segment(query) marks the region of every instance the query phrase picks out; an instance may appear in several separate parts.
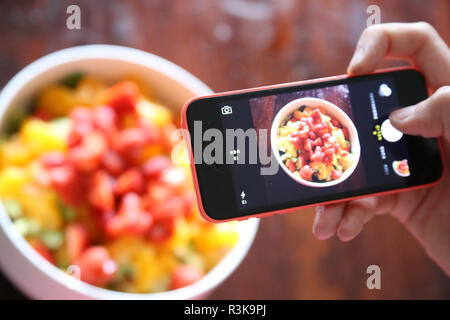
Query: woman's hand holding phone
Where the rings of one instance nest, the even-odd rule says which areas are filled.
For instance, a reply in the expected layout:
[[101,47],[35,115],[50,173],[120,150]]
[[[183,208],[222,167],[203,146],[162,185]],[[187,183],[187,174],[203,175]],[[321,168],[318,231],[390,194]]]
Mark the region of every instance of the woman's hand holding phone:
[[[422,70],[430,87],[434,92],[431,97],[415,105],[399,109],[390,115],[391,123],[398,129],[407,134],[429,137],[441,137],[445,159],[446,167],[450,167],[450,49],[432,26],[426,23],[394,23],[375,25],[366,29],[361,36],[354,55],[347,70],[349,74],[363,74],[372,72],[383,59],[406,59],[411,61]],[[450,176],[447,170],[440,183],[432,187],[412,191],[354,200],[349,202],[317,207],[313,233],[320,239],[327,239],[336,234],[341,241],[350,241],[360,233],[364,225],[375,215],[390,213],[400,221],[417,239],[429,255],[446,273],[450,276]]]

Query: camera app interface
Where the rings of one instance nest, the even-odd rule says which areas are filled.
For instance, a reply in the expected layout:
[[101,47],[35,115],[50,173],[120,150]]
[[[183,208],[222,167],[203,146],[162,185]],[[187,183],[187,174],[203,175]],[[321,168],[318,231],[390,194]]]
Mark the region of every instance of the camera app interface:
[[[233,162],[230,167],[238,208],[243,211],[281,204],[305,204],[319,202],[325,197],[335,199],[357,195],[362,191],[375,192],[406,186],[408,177],[414,174],[414,165],[409,158],[405,139],[403,134],[392,126],[388,118],[390,112],[399,107],[394,80],[390,78],[384,79],[371,79],[323,87],[281,93],[231,101],[218,107],[224,129],[240,130],[233,143],[225,151]],[[255,135],[257,142],[257,148],[252,146]],[[256,155],[257,160],[252,162]]]

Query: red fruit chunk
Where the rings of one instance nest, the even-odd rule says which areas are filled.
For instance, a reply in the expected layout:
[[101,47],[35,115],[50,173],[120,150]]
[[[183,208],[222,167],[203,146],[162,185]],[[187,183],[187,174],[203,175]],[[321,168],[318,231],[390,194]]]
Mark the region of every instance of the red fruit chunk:
[[321,146],[322,144],[322,140],[319,136],[319,138],[315,139],[313,143],[314,146]]
[[300,137],[294,137],[292,140],[292,142],[295,148],[298,149],[303,149],[303,139]]
[[321,123],[319,123],[315,125],[313,130],[314,130],[315,133],[318,134],[323,130],[325,129],[324,125]]
[[73,109],[72,109],[69,115],[70,118],[75,122],[92,122],[92,113],[90,108],[84,107],[77,107]]
[[324,154],[320,151],[315,151],[311,156],[311,161],[322,161],[322,160],[324,156]]
[[296,120],[301,120],[303,116],[302,117],[302,112],[298,110],[295,110],[293,113],[293,118]]
[[144,146],[150,142],[148,135],[146,130],[142,128],[130,128],[122,131],[116,136],[113,142],[117,151],[125,155],[133,151],[132,149],[140,148]]
[[115,112],[111,107],[107,106],[98,106],[93,109],[93,116],[92,114],[94,124],[96,128],[101,130],[102,131],[107,134],[112,132],[116,129],[116,125],[117,117]]
[[117,264],[110,256],[106,248],[99,246],[91,246],[90,248],[86,249],[82,255],[77,259],[74,264],[78,266],[81,272],[80,274],[81,280],[93,285],[100,286],[105,286],[109,284],[113,279],[116,273],[118,268]]
[[203,278],[204,274],[202,270],[193,266],[189,265],[179,265],[172,274],[171,278],[170,289],[172,290],[184,287],[189,285]]
[[75,224],[68,225],[66,231],[66,242],[68,258],[70,263],[73,263],[82,253],[89,245],[89,239],[88,232],[86,228],[83,224],[79,223],[73,223]]
[[76,206],[82,203],[84,198],[83,193],[83,182],[80,176],[78,176],[73,166],[67,164],[65,165],[49,169],[48,173],[50,184],[56,191],[65,203]]
[[61,166],[65,163],[65,156],[63,153],[54,151],[56,152],[52,152],[46,153],[40,158],[40,160],[42,164],[45,168],[49,168]]
[[348,151],[344,150],[343,149],[340,153],[341,158],[342,157],[346,157],[349,153]]
[[155,221],[171,218],[175,218],[184,215],[186,215],[190,212],[186,212],[186,205],[185,200],[181,197],[171,197],[173,198],[168,198],[164,201],[161,201],[153,204],[150,208],[150,212]]
[[304,157],[303,156],[299,156],[297,160],[296,166],[300,169],[301,168],[306,164],[306,161]]
[[169,158],[165,156],[159,155],[160,156],[155,156],[151,158],[144,163],[142,167],[142,171],[144,175],[147,179],[154,179],[159,177],[162,172],[166,169],[171,167],[172,163],[170,159]]
[[108,89],[106,94],[108,98],[106,103],[118,112],[131,112],[135,110],[135,107],[140,94],[138,86],[132,81],[123,81],[113,86]]
[[129,193],[124,196],[118,214],[111,218],[106,225],[107,234],[112,237],[126,234],[137,235],[145,235],[149,230],[153,223],[153,217],[141,207],[141,200],[137,194],[133,193]]
[[174,232],[175,224],[173,219],[161,219],[163,220],[156,221],[148,232],[147,237],[151,242],[156,243],[162,243],[166,241],[171,238]]
[[34,239],[30,241],[30,244],[37,252],[38,253],[49,262],[52,264],[55,264],[56,262],[55,258],[54,258],[53,254],[50,249],[46,247],[44,243],[43,244],[40,240]]
[[316,140],[317,139],[317,135],[314,131],[310,131],[312,132],[309,132],[309,138],[313,140]]
[[331,122],[332,123],[334,127],[338,127],[339,129],[340,125],[340,124],[338,120],[334,119],[332,119]]
[[293,172],[296,171],[296,165],[289,159],[287,159],[285,163],[285,164],[289,171]]
[[111,176],[107,172],[100,170],[95,173],[92,177],[90,187],[89,185],[88,197],[89,203],[94,207],[100,210],[104,210],[105,211],[114,209],[115,203],[113,191],[113,181]]
[[120,174],[125,170],[126,166],[125,162],[119,154],[111,150],[107,150],[102,156],[100,160],[100,163],[102,167],[112,175],[114,176],[118,176]]
[[312,150],[311,141],[310,139],[306,139],[304,142],[304,148],[306,151],[310,151]]
[[314,170],[308,165],[306,165],[300,169],[300,176],[304,179],[310,181],[311,181],[312,176],[314,172]]
[[336,180],[340,178],[342,174],[341,172],[337,170],[333,170],[332,173],[332,180]]
[[345,127],[343,128],[342,129],[343,133],[346,140],[347,139],[348,141],[349,137],[349,132],[347,128]]
[[317,109],[316,109],[312,112],[311,117],[312,117],[314,122],[316,123],[320,123],[322,120],[321,116],[321,112]]
[[144,184],[145,184],[143,175],[138,169],[132,168],[120,175],[117,180],[114,189],[115,194],[120,195],[131,192],[140,193],[144,192]]
[[68,151],[68,158],[70,162],[74,164],[77,169],[83,172],[95,171],[98,167],[102,156],[106,151],[108,146],[106,141],[104,137],[101,133],[97,132],[91,132],[83,137],[81,145],[73,147]]

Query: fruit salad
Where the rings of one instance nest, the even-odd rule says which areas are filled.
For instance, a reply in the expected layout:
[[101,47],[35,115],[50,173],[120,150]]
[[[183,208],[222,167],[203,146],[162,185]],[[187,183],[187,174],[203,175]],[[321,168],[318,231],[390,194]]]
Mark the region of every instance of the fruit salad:
[[340,178],[344,172],[350,168],[354,162],[354,157],[351,151],[351,146],[348,129],[342,125],[339,121],[331,117],[320,106],[309,106],[303,105],[295,111],[284,120],[278,130],[278,137],[276,143],[281,160],[288,170],[296,177],[307,181],[318,182],[326,182],[336,180]]
[[137,293],[161,292],[186,286],[200,279],[219,262],[238,240],[237,223],[215,225],[208,223],[201,218],[195,204],[195,198],[189,171],[186,147],[171,141],[170,137],[177,124],[169,109],[154,100],[152,91],[139,79],[132,77],[111,85],[89,75],[75,74],[60,82],[46,87],[38,95],[26,115],[12,116],[15,127],[0,141],[0,194],[4,208],[12,220],[14,227],[42,257],[62,270],[79,276],[81,280],[93,285],[114,290]]

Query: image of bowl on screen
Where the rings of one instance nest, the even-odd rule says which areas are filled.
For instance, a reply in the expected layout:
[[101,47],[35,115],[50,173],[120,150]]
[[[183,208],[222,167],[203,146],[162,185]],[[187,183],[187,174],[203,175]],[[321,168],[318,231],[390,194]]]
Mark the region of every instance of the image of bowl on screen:
[[285,172],[293,179],[303,185],[313,187],[326,187],[336,185],[347,179],[353,172],[357,165],[360,155],[360,146],[357,132],[353,123],[346,113],[331,102],[321,99],[308,97],[294,100],[285,105],[276,115],[271,128],[271,144],[274,155]]
[[33,298],[158,299],[188,299],[204,297],[231,273],[245,256],[253,240],[259,221],[244,223],[236,222],[214,225],[202,219],[197,208],[186,148],[179,140],[173,141],[170,136],[179,125],[179,113],[184,102],[195,95],[211,93],[209,88],[183,69],[161,58],[135,49],[113,46],[94,45],[71,48],[51,54],[30,65],[13,78],[0,95],[1,127],[0,152],[0,265],[5,273],[24,293]]

